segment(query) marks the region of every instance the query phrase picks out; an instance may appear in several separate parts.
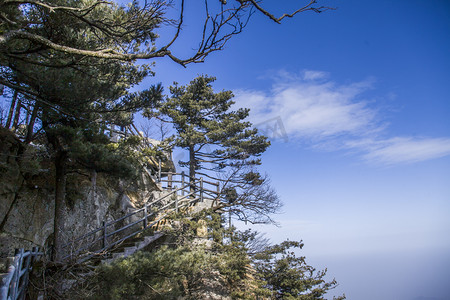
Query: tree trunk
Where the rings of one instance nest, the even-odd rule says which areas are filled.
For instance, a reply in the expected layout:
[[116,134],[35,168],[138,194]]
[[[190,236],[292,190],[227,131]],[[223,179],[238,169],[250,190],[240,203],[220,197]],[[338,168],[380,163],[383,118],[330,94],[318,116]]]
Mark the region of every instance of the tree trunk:
[[66,151],[62,150],[58,150],[55,157],[55,203],[54,226],[54,237],[53,244],[54,248],[52,260],[57,261],[61,261],[64,254],[63,248],[64,240],[64,231],[65,199],[66,190],[67,170],[67,160],[68,156]]
[[12,131],[16,131],[17,129],[20,116],[20,112],[22,104],[20,98],[17,102],[16,108],[15,111],[14,118],[12,126]]
[[9,129],[11,124],[12,118],[14,111],[15,106],[17,99],[18,93],[15,89],[14,92],[10,108],[9,113],[7,119],[6,125],[5,127]]
[[31,118],[27,126],[27,132],[25,140],[26,145],[27,144],[31,142],[33,138],[33,130],[39,107],[39,106],[36,102],[35,105],[31,115]]

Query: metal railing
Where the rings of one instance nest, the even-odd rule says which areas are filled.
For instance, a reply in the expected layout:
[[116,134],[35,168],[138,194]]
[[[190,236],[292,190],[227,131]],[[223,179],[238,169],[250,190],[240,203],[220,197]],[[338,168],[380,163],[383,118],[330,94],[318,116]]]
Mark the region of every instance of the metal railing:
[[[177,212],[182,208],[207,200],[217,201],[220,195],[219,183],[206,181],[201,178],[192,179],[183,173],[165,173],[159,172],[159,180],[161,188],[167,192],[157,199],[146,203],[143,207],[117,219],[108,222],[104,221],[101,227],[95,229],[63,245],[63,249],[67,254],[62,257],[63,261],[74,259],[78,262],[83,262],[116,246],[128,239],[135,236],[166,218],[170,213]],[[0,292],[0,299],[11,300],[21,300],[25,298],[29,275],[34,258],[43,254],[35,247],[32,251],[17,250],[2,284]],[[161,175],[167,176],[164,180]]]
[[[205,180],[201,177],[202,178],[195,178],[192,180],[193,184],[190,182],[191,178],[183,172],[179,173],[169,172],[159,172],[158,176],[158,180],[161,185],[161,188],[165,190],[171,190],[175,184],[180,184],[183,186],[187,184],[190,187],[189,192],[196,191],[202,200],[202,203],[204,199],[212,200],[217,200],[220,193],[220,186],[219,182],[213,182]],[[183,196],[185,191],[181,190]],[[166,179],[162,179],[163,175]]]
[[12,262],[9,267],[7,275],[3,279],[2,286],[0,292],[0,299],[9,300],[20,300],[25,299],[26,291],[28,283],[30,273],[32,269],[32,265],[35,258],[39,256],[43,255],[43,253],[39,252],[37,247],[33,247],[33,249],[29,251],[24,251],[24,249],[16,249],[14,257]]
[[[163,175],[167,175],[167,179],[163,179],[159,178],[162,190],[166,190],[166,194],[153,201],[146,203],[143,207],[117,219],[108,222],[104,221],[101,227],[95,229],[90,232],[63,245],[63,251],[67,254],[61,259],[66,260],[77,258],[77,261],[85,261],[92,257],[108,250],[128,239],[155,225],[173,212],[178,212],[180,208],[186,207],[206,200],[217,200],[219,195],[219,184],[213,182],[205,181],[201,178],[192,180],[183,173],[159,173]],[[212,185],[216,190],[211,189]],[[179,188],[177,184],[181,184]]]

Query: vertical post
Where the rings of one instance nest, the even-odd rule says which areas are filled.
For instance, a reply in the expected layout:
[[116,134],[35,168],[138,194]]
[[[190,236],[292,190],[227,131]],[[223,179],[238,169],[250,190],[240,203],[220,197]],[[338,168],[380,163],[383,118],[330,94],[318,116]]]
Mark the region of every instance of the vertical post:
[[185,194],[184,187],[185,189],[185,174],[183,170],[181,173],[181,184],[182,189],[181,191],[183,197]]
[[172,188],[172,174],[170,171],[168,174],[168,189],[171,190]]
[[20,275],[22,268],[24,249],[22,248],[20,249],[16,249],[15,252],[15,261],[14,263],[16,268],[15,271],[14,275],[12,279],[12,299],[16,299],[18,296],[19,287],[20,281]]
[[145,203],[144,208],[144,221],[143,223],[144,229],[147,228],[147,206]]
[[103,221],[103,248],[104,250],[107,246],[107,222],[105,221]]
[[34,247],[30,250],[25,262],[24,272],[21,281],[20,292],[19,290],[20,295],[18,295],[18,299],[20,300],[24,300],[27,292],[27,288],[29,280],[29,275],[31,271],[32,267],[33,253],[35,251],[35,247]]
[[201,177],[200,180],[200,202],[203,202],[203,177]]
[[[174,194],[176,198],[175,199],[175,210],[177,214],[179,209],[178,206],[178,196],[176,192],[175,194]],[[175,186],[175,189],[177,189],[177,186]]]
[[158,182],[161,182],[161,158],[158,158]]

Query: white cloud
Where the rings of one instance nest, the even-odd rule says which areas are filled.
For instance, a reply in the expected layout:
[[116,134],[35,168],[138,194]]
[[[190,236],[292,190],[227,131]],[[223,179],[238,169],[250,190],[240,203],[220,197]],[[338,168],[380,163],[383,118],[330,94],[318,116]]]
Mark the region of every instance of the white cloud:
[[309,80],[313,80],[324,79],[328,77],[329,75],[329,73],[320,71],[306,70],[304,71],[303,72],[303,79],[308,81]]
[[[354,134],[361,135],[377,129],[376,111],[368,106],[368,101],[356,100],[371,85],[367,82],[363,82],[344,86],[337,85],[330,81],[322,83],[297,80],[285,82],[280,81],[273,86],[269,94],[259,91],[240,90],[236,92],[236,101],[239,106],[251,108],[250,119],[255,124],[259,124],[277,117],[281,118],[287,134],[299,138],[308,138],[316,140],[338,136],[344,134]],[[310,72],[309,77],[319,76],[319,72]]]
[[[364,98],[363,93],[372,88],[373,79],[345,85],[339,85],[328,79],[329,74],[325,72],[307,70],[302,72],[300,76],[281,71],[269,91],[242,90],[235,92],[236,106],[250,108],[250,120],[260,128],[266,128],[263,133],[271,137],[283,137],[283,133],[291,139],[307,141],[310,146],[326,145],[330,150],[343,148],[360,152],[363,158],[371,162],[387,165],[416,162],[450,155],[450,138],[389,137],[386,123],[382,122],[379,110],[374,107],[375,103]],[[273,136],[267,133],[267,127],[273,130],[282,130],[282,134],[273,132]],[[276,122],[273,126],[267,123]]]
[[347,142],[347,145],[352,148],[358,148],[366,152],[363,156],[367,161],[388,165],[417,162],[441,157],[450,155],[450,138],[425,138],[403,137],[395,137],[383,140],[366,140]]

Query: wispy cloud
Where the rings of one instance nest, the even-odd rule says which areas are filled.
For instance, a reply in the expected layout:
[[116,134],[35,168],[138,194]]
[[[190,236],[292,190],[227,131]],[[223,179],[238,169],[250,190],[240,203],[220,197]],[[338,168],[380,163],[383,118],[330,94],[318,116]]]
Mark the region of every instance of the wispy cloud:
[[343,134],[363,134],[376,128],[375,123],[376,111],[368,107],[367,103],[363,101],[357,102],[352,100],[368,87],[360,83],[349,86],[337,86],[330,82],[322,83],[300,83],[285,84],[275,86],[269,96],[258,91],[238,91],[236,95],[238,103],[243,104],[251,109],[251,118],[254,123],[260,123],[272,116],[281,116],[287,133],[296,137],[321,139]]
[[369,79],[359,82],[341,85],[329,80],[329,74],[325,72],[306,70],[299,74],[292,74],[285,72],[280,72],[269,91],[247,90],[235,91],[237,106],[251,108],[250,119],[254,124],[263,124],[268,120],[281,119],[283,123],[283,129],[289,137],[306,142],[311,146],[324,145],[333,145],[332,149],[343,148],[359,151],[364,159],[369,161],[387,165],[416,162],[450,155],[450,138],[425,138],[389,136],[388,124],[382,119],[380,109],[374,101],[364,98],[364,93],[368,90],[373,88],[373,80]]
[[432,159],[450,155],[450,138],[428,138],[406,137],[395,137],[383,140],[369,140],[347,141],[347,146],[351,148],[356,148],[365,151],[364,158],[370,162],[380,163],[386,165],[401,164],[410,163]]

